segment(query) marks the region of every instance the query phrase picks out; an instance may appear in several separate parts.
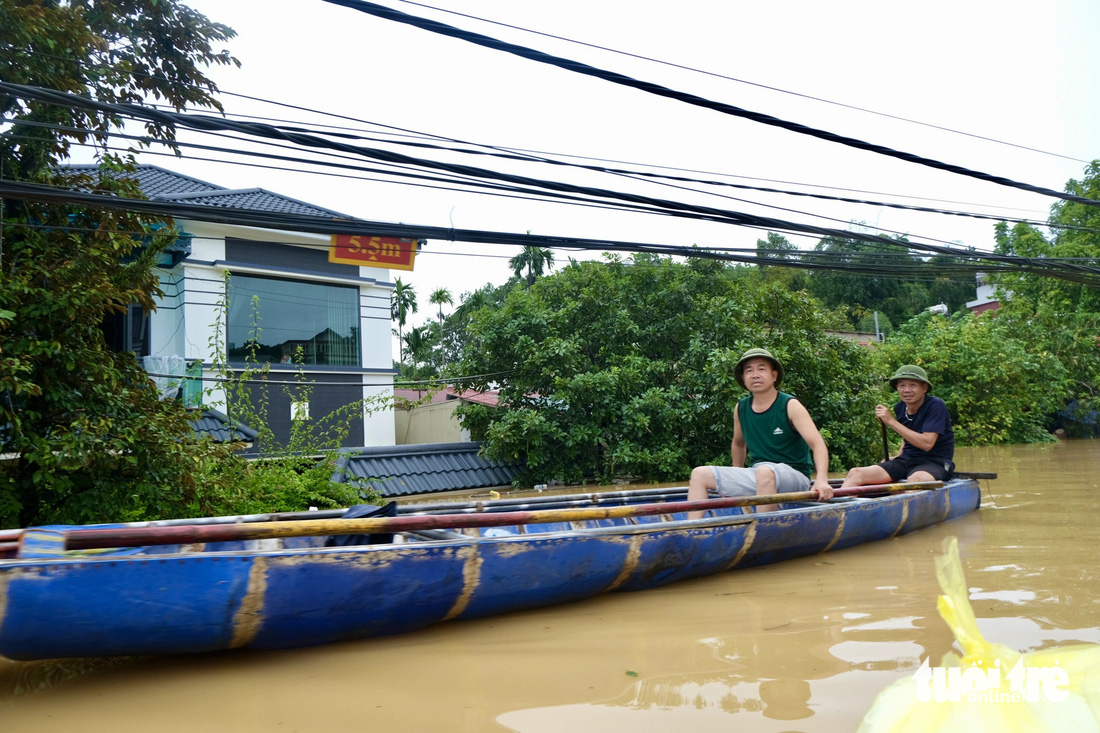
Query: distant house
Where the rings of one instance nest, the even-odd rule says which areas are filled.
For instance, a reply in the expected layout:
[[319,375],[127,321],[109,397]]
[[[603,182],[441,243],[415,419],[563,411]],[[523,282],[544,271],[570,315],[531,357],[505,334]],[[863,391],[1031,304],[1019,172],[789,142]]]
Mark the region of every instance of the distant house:
[[826,334],[846,340],[852,341],[862,346],[870,347],[873,344],[878,344],[878,339],[875,333],[870,333],[851,331],[847,331],[827,330]]
[[494,391],[484,392],[465,391],[459,392],[449,387],[433,393],[420,390],[394,389],[396,401],[394,413],[395,443],[399,445],[464,442],[471,441],[469,431],[463,429],[453,413],[458,406],[467,403],[476,403],[496,407],[499,401],[498,393]]
[[978,273],[976,276],[977,285],[976,298],[966,303],[966,307],[974,314],[981,313],[985,311],[998,309],[1001,303],[994,293],[995,289],[993,285],[986,282],[986,273]]
[[[329,262],[330,239],[323,235],[176,219],[176,224],[183,234],[162,257],[159,277],[164,294],[152,314],[135,305],[104,327],[109,341],[119,350],[133,351],[152,373],[191,374],[204,379],[184,381],[184,401],[196,404],[203,385],[216,389],[207,407],[218,407],[220,393],[211,368],[215,355],[214,328],[220,317],[226,318],[219,345],[232,369],[243,366],[249,352],[271,367],[272,381],[292,381],[299,365],[314,388],[308,404],[293,400],[279,384],[269,387],[268,423],[278,440],[288,439],[293,414],[321,417],[337,408],[374,395],[391,395],[394,374],[391,349],[390,296],[394,286],[388,269]],[[140,165],[135,175],[145,195],[151,200],[355,220],[351,217],[260,188],[232,190],[151,165]],[[394,416],[387,410],[368,414],[356,413],[344,446],[394,445]],[[227,294],[224,274],[230,274]]]

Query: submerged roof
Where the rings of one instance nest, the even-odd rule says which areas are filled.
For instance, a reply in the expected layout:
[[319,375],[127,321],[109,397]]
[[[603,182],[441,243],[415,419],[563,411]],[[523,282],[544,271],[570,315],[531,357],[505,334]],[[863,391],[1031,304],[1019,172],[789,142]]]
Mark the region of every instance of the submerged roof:
[[479,453],[482,442],[463,442],[392,446],[378,446],[344,450],[333,476],[333,481],[366,483],[385,498],[448,491],[507,486],[522,471],[522,465],[490,460]]
[[[154,201],[177,201],[214,207],[247,209],[255,211],[350,219],[356,218],[261,188],[230,189],[149,164],[139,164],[134,175],[145,196]],[[97,169],[97,165],[87,164],[64,166],[68,169],[80,171]]]

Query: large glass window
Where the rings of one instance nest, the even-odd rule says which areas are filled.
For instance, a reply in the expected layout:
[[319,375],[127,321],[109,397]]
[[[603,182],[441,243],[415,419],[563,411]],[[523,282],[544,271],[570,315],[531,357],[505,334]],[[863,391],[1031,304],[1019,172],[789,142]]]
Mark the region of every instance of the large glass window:
[[230,360],[236,362],[244,361],[254,345],[257,359],[262,362],[295,363],[300,348],[302,363],[310,365],[358,366],[360,362],[358,288],[352,287],[234,274],[229,281],[228,337],[227,352]]

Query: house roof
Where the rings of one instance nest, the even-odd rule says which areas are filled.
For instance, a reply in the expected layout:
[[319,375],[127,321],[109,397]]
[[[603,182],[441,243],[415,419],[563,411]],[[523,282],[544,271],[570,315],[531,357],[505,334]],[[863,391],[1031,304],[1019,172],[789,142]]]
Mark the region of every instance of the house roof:
[[[448,387],[435,392],[425,404],[437,404],[452,400],[463,400],[495,407],[499,402],[499,393],[495,391],[479,392],[472,390],[467,390],[459,392],[452,388]],[[412,402],[417,402],[429,394],[429,390],[398,389],[394,388],[394,397],[406,399]]]
[[222,412],[211,409],[195,410],[196,414],[190,421],[195,434],[209,436],[213,441],[221,443],[253,443],[258,436],[258,431],[230,418]]
[[[134,175],[142,191],[150,200],[173,201],[216,207],[245,209],[256,211],[339,218],[354,220],[350,216],[260,188],[230,189],[152,165],[139,164]],[[95,171],[98,166],[87,164],[64,166],[69,169],[79,171]]]
[[333,476],[333,481],[367,484],[384,497],[396,497],[456,490],[464,490],[509,485],[522,469],[522,465],[491,460],[480,454],[481,442],[463,442],[392,446],[378,446],[344,450]]

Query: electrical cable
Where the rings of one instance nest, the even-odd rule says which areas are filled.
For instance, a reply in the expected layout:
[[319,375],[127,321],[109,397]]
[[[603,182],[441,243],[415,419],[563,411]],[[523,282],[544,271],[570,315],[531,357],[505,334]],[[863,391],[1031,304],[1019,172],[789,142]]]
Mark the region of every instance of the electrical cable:
[[[476,230],[462,230],[358,220],[353,221],[220,207],[215,210],[208,206],[184,203],[117,198],[32,184],[0,180],[0,196],[51,202],[77,203],[86,206],[174,216],[216,223],[326,234],[345,233],[435,239],[484,243],[566,247],[706,258],[811,269],[829,269],[811,261],[773,261],[740,256],[704,248],[537,235],[506,234]],[[916,250],[924,250],[968,260],[988,261],[1016,265],[1018,271],[1035,273],[1097,287],[1094,276],[1100,276],[1100,268],[1066,263],[1052,266],[1041,258],[1029,258],[923,245],[853,232],[827,231],[830,236]]]
[[[286,107],[315,114],[353,121],[363,124],[376,126],[388,129],[401,131],[403,136],[446,141],[458,144],[471,145],[478,147],[515,154],[524,154],[516,159],[522,160],[537,159],[530,156],[540,156],[557,155],[563,157],[597,161],[611,163],[633,165],[665,170],[674,170],[683,172],[702,173],[709,175],[736,178],[791,185],[842,191],[890,196],[917,200],[938,201],[942,203],[949,203],[959,205],[982,206],[987,207],[991,205],[956,201],[902,194],[893,194],[840,187],[787,181],[778,181],[771,179],[714,172],[701,171],[690,169],[685,169],[668,166],[605,159],[588,156],[573,155],[565,153],[549,153],[542,151],[519,148],[500,146],[483,143],[470,142],[433,133],[418,132],[407,128],[399,127],[324,111],[275,101],[257,97],[219,90],[219,93],[271,105]],[[228,117],[237,117],[277,122],[287,122],[283,120],[259,116],[241,114],[227,113],[219,107],[222,114]],[[991,141],[1035,151],[1058,157],[1068,157],[1055,153],[1051,153],[992,139],[993,138],[983,138]],[[171,106],[152,103],[147,106],[180,111],[189,111],[189,108],[178,108]],[[28,55],[38,55],[67,60],[72,60],[42,52],[22,51]],[[312,124],[322,127],[338,127],[333,125],[325,125],[318,123],[310,123],[292,122],[292,124]],[[136,72],[133,72],[138,75],[161,80],[163,77]],[[317,132],[321,134],[335,134],[311,129],[305,131]],[[1014,210],[1013,207],[997,207],[1007,210]],[[398,141],[385,141],[394,144],[402,144]],[[864,110],[873,114],[883,114],[868,110]],[[398,136],[398,133],[381,133]],[[920,124],[927,124],[909,120],[905,120]],[[107,68],[107,65],[94,65]],[[398,0],[407,3],[410,0]],[[285,129],[294,130],[293,126]],[[958,132],[967,136],[969,133]],[[712,185],[723,185],[716,182]],[[467,151],[471,153],[476,153],[476,151]],[[495,22],[483,19],[486,22]],[[862,108],[852,107],[858,110]],[[356,129],[354,128],[341,128],[345,129]],[[854,203],[860,203],[856,199]],[[742,82],[749,84],[753,82]],[[837,199],[843,201],[848,199]],[[819,100],[827,102],[829,100]],[[460,12],[455,14],[462,15]],[[537,31],[528,31],[533,33]],[[1079,159],[1069,158],[1075,160]],[[808,98],[817,99],[812,97]]]
[[1087,164],[1091,161],[955,129],[819,97],[692,67],[565,37],[430,5],[409,0],[396,0],[402,3],[416,6],[549,38],[683,70],[818,102],[955,134],[1064,159]]
[[[440,377],[422,380],[412,380],[372,383],[360,382],[318,382],[284,381],[261,379],[242,379],[221,377],[190,375],[182,375],[148,372],[148,376],[178,380],[206,381],[218,383],[224,383],[297,386],[312,388],[332,386],[391,387],[397,388],[402,385],[409,385],[418,384],[443,386],[465,380],[480,379],[514,373],[515,370],[505,370],[491,373],[453,377]],[[227,371],[233,371],[233,365],[227,365]]]
[[[894,244],[889,238],[789,222],[778,219],[750,215],[724,209],[687,204],[669,200],[507,174],[481,168],[430,161],[392,152],[335,142],[300,133],[287,133],[269,125],[225,121],[214,117],[149,110],[135,105],[100,102],[70,93],[36,87],[0,82],[0,90],[11,94],[69,106],[84,107],[112,114],[129,116],[156,122],[202,130],[236,130],[261,137],[290,140],[305,146],[334,149],[386,161],[407,163],[430,168],[563,192],[576,193],[666,209],[669,215],[686,216],[733,224],[752,226],[779,231],[797,231],[825,236],[830,235]],[[910,242],[909,247],[944,253],[950,251],[940,247]]]
[[1091,206],[1100,206],[1100,201],[1057,191],[962,167],[781,119],[776,117],[708,99],[592,66],[454,27],[440,22],[408,14],[364,0],[323,0],[329,3],[405,24],[514,55],[693,105],[835,143],[921,165],[1001,185]]
[[[515,160],[541,162],[593,171],[624,175],[630,179],[636,176],[694,183],[823,200],[994,221],[1004,221],[1052,228],[1094,231],[1098,230],[1070,225],[1051,225],[1044,221],[962,211],[794,191],[701,179],[595,166],[581,165],[552,160],[498,155]],[[314,165],[340,168],[437,181],[459,180],[465,185],[481,188],[495,188],[508,190],[494,184],[480,183],[459,177],[454,179],[433,177],[422,174],[392,172],[375,168],[252,151],[193,143],[177,140],[170,142],[144,136],[112,132],[110,136],[138,141],[147,144],[161,144],[175,148],[183,147],[237,155],[242,155]],[[27,126],[78,133],[89,133],[90,129],[47,123],[20,121]],[[734,197],[725,198],[839,222],[844,220]],[[494,154],[460,150],[438,146],[419,146],[454,152],[488,155]],[[260,144],[289,149],[296,148],[267,141],[256,141]],[[277,169],[324,175],[332,174],[288,168]],[[229,163],[233,161],[185,156],[193,159]],[[713,195],[709,192],[683,187],[677,187],[687,191]],[[204,132],[242,142],[243,138]],[[350,157],[326,152],[321,153],[346,160]],[[380,179],[350,176],[355,179],[386,182]],[[15,118],[0,118],[0,123],[13,122]],[[279,128],[290,131],[306,131],[301,128]],[[9,135],[13,139],[23,139],[27,136]],[[141,151],[145,154],[159,154],[154,151]],[[900,232],[878,228],[879,230],[894,233]],[[94,145],[91,143],[74,143],[80,145]]]

